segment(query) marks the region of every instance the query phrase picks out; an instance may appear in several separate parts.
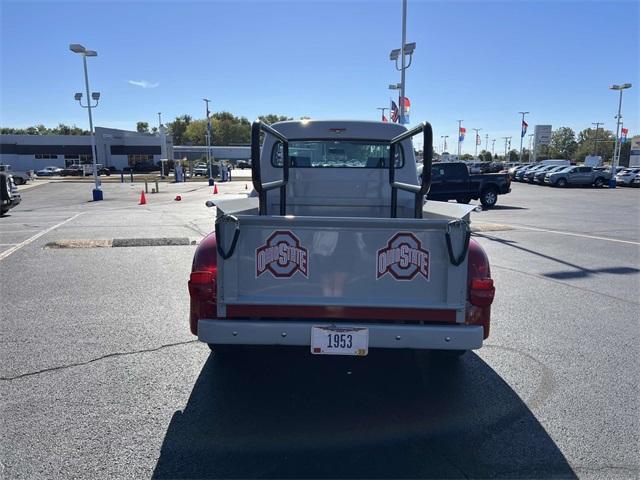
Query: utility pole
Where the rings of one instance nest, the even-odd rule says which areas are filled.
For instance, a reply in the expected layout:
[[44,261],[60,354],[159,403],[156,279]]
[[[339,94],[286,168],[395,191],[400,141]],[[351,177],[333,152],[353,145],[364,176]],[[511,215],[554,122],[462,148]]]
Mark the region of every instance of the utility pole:
[[599,130],[599,126],[605,124],[602,122],[592,122],[592,125],[596,125],[596,129],[594,139],[593,150],[592,155],[597,155],[597,143]]
[[476,159],[477,159],[478,141],[479,139],[478,132],[482,130],[482,129],[473,128],[472,130],[476,131],[475,132],[475,155]]
[[211,130],[209,106],[210,100],[203,97],[206,107],[207,129],[206,137],[207,149],[207,160],[209,172],[209,186],[214,185],[214,179],[212,173],[211,150],[210,144],[211,142]]
[[457,150],[458,157],[458,161],[462,160],[461,159],[461,144],[462,140],[461,131],[461,127],[463,120],[457,120],[458,124],[458,152]]
[[505,163],[507,160],[507,142],[510,137],[501,137],[503,138],[505,142],[504,159]]
[[384,113],[386,112],[384,111],[390,109],[387,107],[377,107],[378,110],[381,110],[381,121],[385,121],[385,116]]
[[488,152],[488,143],[489,135],[487,134],[485,134],[485,151]]
[[534,134],[529,134],[529,152],[528,163],[531,163],[533,158],[532,144],[533,140]]
[[526,133],[525,126],[525,115],[531,113],[522,111],[521,112],[517,112],[522,115],[521,131],[520,148],[520,156],[519,160],[521,164],[523,161],[523,139]]
[[492,156],[495,155],[495,145],[496,139],[492,139]]

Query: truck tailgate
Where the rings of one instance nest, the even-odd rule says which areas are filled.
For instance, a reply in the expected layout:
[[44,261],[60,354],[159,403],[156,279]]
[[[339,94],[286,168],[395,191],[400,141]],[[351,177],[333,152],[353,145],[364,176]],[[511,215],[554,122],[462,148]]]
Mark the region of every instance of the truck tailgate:
[[450,232],[452,252],[455,258],[463,254],[467,229],[465,222],[452,222],[448,218],[438,219],[309,217],[239,215],[226,217],[220,223],[218,240],[224,254],[230,250],[236,226],[240,229],[235,248],[229,258],[224,259],[218,254],[218,317],[253,317],[272,316],[275,311],[284,318],[321,317],[329,312],[333,318],[374,318],[463,322],[467,294],[467,258],[459,266],[452,265],[445,233]]

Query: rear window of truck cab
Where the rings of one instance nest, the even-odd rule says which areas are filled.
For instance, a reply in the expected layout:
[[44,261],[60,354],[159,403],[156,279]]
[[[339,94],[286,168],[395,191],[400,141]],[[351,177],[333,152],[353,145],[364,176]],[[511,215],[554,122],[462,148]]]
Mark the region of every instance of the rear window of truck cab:
[[[289,148],[290,166],[296,168],[388,168],[390,149],[389,143],[366,140],[305,140],[303,141],[290,141]],[[282,156],[282,142],[276,142],[272,148],[271,162],[274,167],[282,167],[283,163]],[[404,165],[404,156],[401,144],[395,154],[395,167],[401,169]]]

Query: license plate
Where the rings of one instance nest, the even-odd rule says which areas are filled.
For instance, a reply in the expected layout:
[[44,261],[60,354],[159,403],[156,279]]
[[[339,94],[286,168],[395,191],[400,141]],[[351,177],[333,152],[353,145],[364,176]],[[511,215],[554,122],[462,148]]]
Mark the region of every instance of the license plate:
[[339,327],[335,326],[313,326],[311,333],[311,354],[341,355],[364,356],[368,354],[368,342],[369,336],[368,328]]

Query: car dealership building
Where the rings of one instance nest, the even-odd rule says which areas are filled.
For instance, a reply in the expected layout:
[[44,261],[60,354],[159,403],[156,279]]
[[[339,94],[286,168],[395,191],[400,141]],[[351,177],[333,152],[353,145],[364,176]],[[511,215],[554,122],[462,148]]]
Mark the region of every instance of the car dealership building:
[[[206,146],[173,146],[172,137],[164,133],[164,128],[157,134],[95,127],[97,162],[105,167],[113,167],[119,170],[126,167],[143,168],[158,165],[162,159],[177,160],[186,160],[190,163],[206,158]],[[55,166],[63,168],[76,164],[92,164],[91,137],[87,135],[0,135],[0,164],[10,164],[15,171],[39,170],[49,166]],[[216,161],[223,160],[234,162],[241,159],[245,160],[250,158],[250,146],[216,146],[211,148],[213,157]]]
[[[91,137],[87,135],[0,135],[0,163],[11,165],[13,170],[38,170],[48,166],[66,167],[75,164],[91,164],[93,161],[91,149]],[[97,163],[118,169],[130,166],[138,166],[146,164],[156,164],[163,158],[173,158],[171,137],[163,134],[153,134],[106,128],[96,127],[95,132]]]

